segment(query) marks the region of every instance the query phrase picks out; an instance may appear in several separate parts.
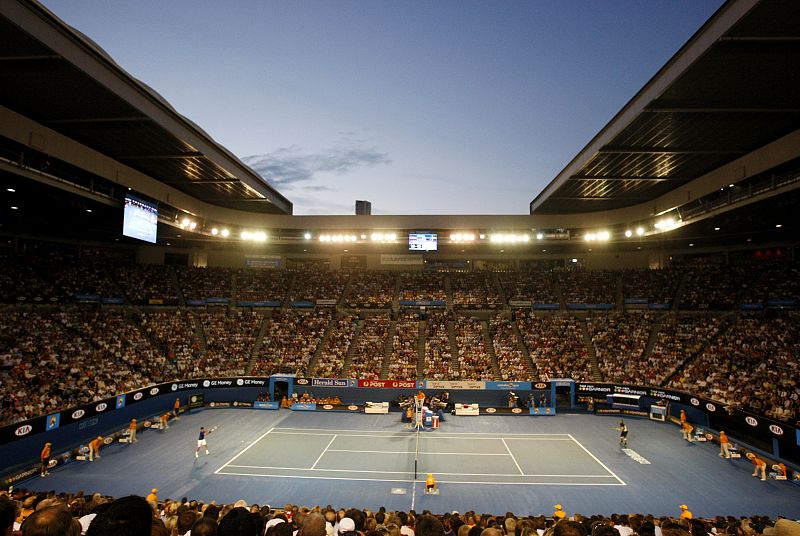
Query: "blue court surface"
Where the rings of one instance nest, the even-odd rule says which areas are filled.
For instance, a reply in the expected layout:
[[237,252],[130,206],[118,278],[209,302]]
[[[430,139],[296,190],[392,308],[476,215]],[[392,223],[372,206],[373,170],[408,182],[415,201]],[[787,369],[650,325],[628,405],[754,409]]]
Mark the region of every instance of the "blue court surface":
[[[381,505],[393,510],[478,511],[499,514],[511,511],[518,515],[551,513],[555,503],[562,503],[568,513],[601,514],[638,512],[677,516],[680,504],[688,504],[696,516],[756,514],[800,518],[800,486],[793,483],[753,478],[748,460],[722,460],[715,445],[684,442],[677,426],[640,419],[628,419],[629,450],[618,446],[617,418],[572,413],[544,418],[507,416],[449,417],[438,430],[417,433],[404,430],[398,414],[378,415],[227,409],[208,409],[183,416],[166,430],[148,430],[140,433],[137,445],[117,444],[105,448],[96,462],[74,462],[53,471],[50,477],[32,479],[18,486],[38,490],[99,491],[110,495],[145,494],[157,486],[160,497],[189,497],[207,501],[230,502],[244,498],[248,503],[350,506],[375,509]],[[209,455],[194,456],[200,426],[218,428],[208,439]],[[425,473],[433,473],[441,490],[439,495],[424,494]]]

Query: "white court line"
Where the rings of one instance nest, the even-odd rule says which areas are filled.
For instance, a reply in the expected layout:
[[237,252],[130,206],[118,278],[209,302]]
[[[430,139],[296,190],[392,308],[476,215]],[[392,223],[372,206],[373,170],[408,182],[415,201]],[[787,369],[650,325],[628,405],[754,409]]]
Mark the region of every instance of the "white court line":
[[582,449],[588,454],[599,464],[615,478],[619,481],[621,485],[626,485],[624,481],[623,481],[612,471],[596,457],[587,449],[570,434],[568,434],[571,439]]
[[[359,450],[337,449],[329,449],[328,452],[340,452],[363,453],[395,454],[415,454],[416,451],[395,451],[373,450]],[[430,452],[426,451],[421,453],[425,455],[448,455],[471,456],[507,456],[503,453],[479,453],[457,452]]]
[[[490,441],[496,441],[499,437],[461,437],[469,434],[449,435],[441,435],[437,434],[432,436],[421,436],[420,440],[459,439],[473,441],[479,440]],[[377,435],[368,433],[339,433],[336,435],[343,437],[391,438],[413,437],[413,433],[397,433],[393,435]],[[503,433],[504,436],[515,440],[538,441],[573,441],[568,437],[551,437],[517,436]],[[322,435],[327,436],[335,432],[343,432],[339,430],[332,430],[328,432],[287,432],[276,430],[272,435]],[[541,434],[550,436],[555,435],[565,436],[568,434]]]
[[[294,430],[314,432],[353,432],[356,430],[348,429],[318,429],[308,428],[286,427],[276,427],[275,431]],[[389,436],[395,435],[402,436],[410,436],[415,433],[413,432],[378,430],[359,430],[363,433],[374,434],[383,434]],[[503,436],[524,436],[528,437],[543,436],[564,436],[569,434],[559,433],[540,433],[536,434],[512,433],[505,433],[504,431]],[[496,438],[496,435],[483,432],[451,432],[450,435],[463,436],[479,435],[488,436],[494,436],[489,438]],[[437,433],[435,437],[441,437]]]
[[310,469],[312,469],[313,470],[324,455],[328,450],[328,449],[338,436],[335,433],[332,438],[323,451],[319,456]]
[[[329,480],[359,481],[376,482],[398,482],[409,483],[408,479],[401,480],[397,479],[373,479],[353,477],[333,477],[282,475],[260,474],[229,472],[219,473],[221,475],[242,476],[268,478],[312,479]],[[472,485],[476,484],[495,485],[518,485],[539,486],[543,485],[554,486],[621,486],[626,484],[610,483],[576,483],[554,482],[541,482],[537,483],[527,482],[497,482],[475,481],[439,481],[440,483],[455,484],[468,484]],[[424,482],[421,480],[414,480],[414,482]]]
[[500,438],[505,447],[515,464],[520,473],[520,475],[525,475],[514,456],[507,444],[504,438]]
[[267,435],[271,433],[275,428],[273,427],[260,436],[244,449],[241,451],[215,471],[214,474],[219,474],[219,471],[234,461],[241,455],[254,445],[257,443]]
[[[368,470],[346,469],[332,469],[318,468],[314,469],[295,467],[273,466],[260,466],[231,464],[227,467],[249,468],[258,469],[273,469],[299,471],[334,472],[372,473],[377,474],[412,474],[411,471]],[[611,478],[612,476],[607,474],[603,475],[554,474],[524,474],[522,475],[510,473],[458,473],[436,472],[437,475],[460,476],[476,476],[497,477],[508,476],[517,477],[521,476],[530,477],[564,477],[587,478]]]

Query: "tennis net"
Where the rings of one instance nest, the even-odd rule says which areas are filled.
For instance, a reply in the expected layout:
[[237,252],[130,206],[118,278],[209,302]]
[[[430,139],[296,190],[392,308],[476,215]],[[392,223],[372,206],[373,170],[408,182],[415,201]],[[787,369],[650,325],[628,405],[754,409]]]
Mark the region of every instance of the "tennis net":
[[419,451],[420,433],[420,429],[418,426],[416,434],[416,443],[414,463],[414,478],[416,481],[418,474]]

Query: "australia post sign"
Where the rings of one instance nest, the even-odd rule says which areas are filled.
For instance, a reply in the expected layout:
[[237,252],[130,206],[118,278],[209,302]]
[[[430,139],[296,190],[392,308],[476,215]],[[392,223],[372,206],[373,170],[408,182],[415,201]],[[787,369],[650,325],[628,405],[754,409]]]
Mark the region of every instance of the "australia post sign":
[[360,379],[358,382],[358,388],[388,388],[409,389],[413,389],[417,388],[417,382],[414,380],[379,380]]

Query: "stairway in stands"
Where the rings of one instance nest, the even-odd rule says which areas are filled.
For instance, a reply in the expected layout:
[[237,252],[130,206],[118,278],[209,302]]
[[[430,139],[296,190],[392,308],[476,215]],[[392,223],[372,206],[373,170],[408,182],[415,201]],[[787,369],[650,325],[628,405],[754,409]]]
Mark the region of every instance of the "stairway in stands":
[[487,354],[491,360],[492,368],[492,374],[494,379],[499,380],[501,379],[499,366],[495,352],[492,338],[487,320],[481,320],[480,322],[482,327],[484,342],[486,346]]
[[682,275],[679,283],[677,287],[675,295],[671,306],[671,310],[676,311],[679,309],[680,304],[688,276],[688,272],[682,273]]
[[264,335],[268,321],[268,318],[271,318],[271,311],[262,315],[260,326],[253,346],[250,353],[250,358],[245,368],[245,374],[250,374],[257,363],[260,350],[263,344]]
[[525,339],[520,330],[515,318],[514,312],[512,310],[510,322],[514,333],[516,337],[518,347],[526,359],[532,377],[538,377],[537,366],[532,358],[529,350],[525,343]]
[[424,320],[419,320],[419,330],[418,349],[417,356],[418,354],[417,367],[417,378],[421,379],[423,378],[425,355],[425,350],[426,332],[427,322]]
[[169,269],[170,280],[175,290],[179,305],[185,305],[185,298],[177,276],[177,272],[171,267],[167,268]]
[[[305,371],[303,371],[305,376],[314,376],[313,372],[316,368],[316,365],[332,332],[337,320],[335,314],[332,314],[330,320],[322,336],[318,342],[315,351],[310,360]],[[298,371],[299,374],[302,371]]]
[[657,342],[661,324],[666,315],[662,314],[655,317],[652,322],[651,331],[648,341],[640,359],[642,363],[647,363],[655,345]]
[[586,318],[579,319],[584,337],[584,342],[587,348],[588,354],[590,358],[592,366],[592,379],[595,381],[601,381],[603,380],[594,346],[592,342],[591,336]]
[[552,284],[557,296],[559,301],[559,305],[561,310],[566,310],[567,308],[566,301],[562,290],[557,278],[553,274],[552,276],[553,280]]
[[397,320],[391,320],[388,335],[384,343],[384,356],[380,376],[381,379],[388,379],[389,367],[392,358],[393,342],[396,331]]
[[353,355],[357,346],[357,342],[360,337],[364,322],[364,320],[360,318],[357,321],[356,328],[345,358],[345,362],[343,365],[343,377],[349,377],[350,367]]
[[453,294],[451,280],[448,273],[445,277],[444,282],[446,297],[446,306],[447,310],[452,310],[454,305],[454,296]]
[[199,352],[201,356],[207,352],[208,348],[207,342],[203,326],[200,318],[200,314],[193,312],[191,316],[193,320],[194,324],[194,332],[195,336],[199,343]]
[[455,321],[452,319],[447,321],[448,333],[449,340],[451,349],[451,358],[453,370],[460,372],[460,368],[458,346],[456,338],[455,325]]

